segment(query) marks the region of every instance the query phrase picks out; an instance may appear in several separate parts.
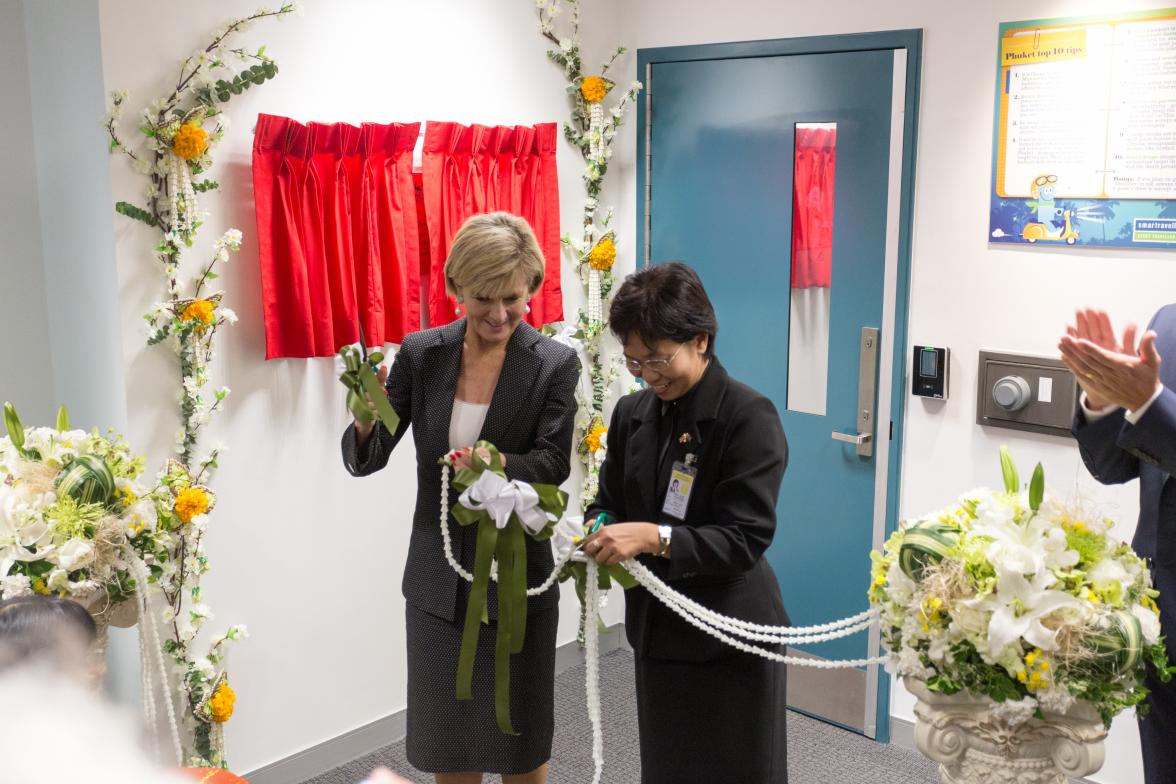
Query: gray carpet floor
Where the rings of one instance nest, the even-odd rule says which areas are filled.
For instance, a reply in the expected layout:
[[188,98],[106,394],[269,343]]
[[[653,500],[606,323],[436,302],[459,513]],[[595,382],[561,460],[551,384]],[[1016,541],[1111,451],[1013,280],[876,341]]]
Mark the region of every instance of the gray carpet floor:
[[[938,784],[937,766],[915,751],[882,744],[795,713],[790,713],[788,731],[789,784]],[[605,720],[604,737],[606,761],[603,778],[604,784],[637,784],[640,780],[637,722],[631,653],[616,650],[601,658],[601,702]],[[588,784],[592,778],[591,731],[585,707],[584,668],[582,664],[557,676],[554,737],[549,784]],[[372,768],[383,765],[416,783],[432,784],[432,776],[412,770],[405,757],[403,740],[304,783],[309,784],[358,784]],[[500,782],[499,776],[489,776],[485,783]],[[749,782],[725,782],[721,784],[754,784]]]

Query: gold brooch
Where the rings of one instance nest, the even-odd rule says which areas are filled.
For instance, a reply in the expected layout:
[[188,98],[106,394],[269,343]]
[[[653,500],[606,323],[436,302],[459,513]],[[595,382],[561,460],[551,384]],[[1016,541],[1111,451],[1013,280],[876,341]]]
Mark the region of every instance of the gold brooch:
[[688,444],[691,440],[691,435],[687,432],[683,432],[680,436],[678,440],[680,444]]

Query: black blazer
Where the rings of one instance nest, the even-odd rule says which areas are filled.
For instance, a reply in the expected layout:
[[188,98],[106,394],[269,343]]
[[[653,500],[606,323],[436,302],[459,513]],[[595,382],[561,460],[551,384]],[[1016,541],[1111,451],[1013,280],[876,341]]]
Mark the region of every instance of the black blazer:
[[[789,623],[774,572],[762,557],[773,538],[776,526],[776,503],[787,461],[787,443],[776,409],[769,399],[731,377],[714,358],[679,415],[660,474],[656,477],[659,454],[658,423],[662,404],[650,388],[621,398],[614,411],[608,436],[608,452],[601,470],[598,496],[588,514],[607,512],[620,521],[652,522],[674,526],[670,559],[644,555],[637,558],[669,585],[707,607],[726,615],[757,623],[781,625]],[[626,633],[638,657],[683,661],[706,661],[734,654],[738,651],[692,627],[639,586],[626,592]],[[662,514],[662,505],[674,461],[684,461],[687,453],[694,453],[698,470],[684,521]]]
[[[385,383],[390,403],[402,420],[394,434],[378,422],[362,453],[357,450],[354,424],[349,425],[342,438],[343,461],[350,474],[363,477],[382,469],[411,423],[417,456],[417,497],[402,587],[407,603],[452,622],[463,614],[470,587],[445,560],[439,522],[441,485],[439,459],[449,451],[449,430],[466,329],[465,318],[448,325],[406,335]],[[524,322],[513,333],[480,437],[494,444],[505,455],[507,476],[524,481],[558,485],[568,478],[576,407],[575,390],[580,374],[580,362],[572,349],[543,336]],[[532,587],[542,582],[554,567],[550,543],[527,540],[527,582]],[[472,573],[476,543],[476,526],[462,527],[451,518],[448,523],[456,559]],[[558,586],[527,602],[532,611],[557,605]],[[497,604],[496,586],[492,581],[489,594],[489,615],[496,618]],[[457,493],[451,490],[450,506],[457,503]]]

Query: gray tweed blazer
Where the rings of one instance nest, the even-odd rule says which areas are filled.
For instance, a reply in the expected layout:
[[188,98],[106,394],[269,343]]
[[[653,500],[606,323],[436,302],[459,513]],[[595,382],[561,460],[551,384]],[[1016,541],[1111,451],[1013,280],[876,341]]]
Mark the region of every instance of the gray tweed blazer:
[[[385,383],[390,402],[402,421],[394,434],[378,422],[363,451],[358,450],[354,425],[349,425],[342,438],[343,462],[353,476],[367,476],[383,468],[411,423],[417,456],[417,497],[402,589],[407,602],[433,615],[452,621],[463,616],[469,589],[445,560],[439,522],[441,485],[439,459],[449,450],[448,437],[466,327],[464,318],[448,325],[406,335]],[[580,376],[580,362],[572,349],[543,336],[531,326],[522,322],[509,340],[503,365],[479,439],[493,443],[505,456],[508,477],[534,483],[561,484],[569,475],[576,405],[574,392]],[[546,578],[553,566],[551,545],[527,539],[527,582],[532,588]],[[448,522],[455,556],[468,571],[473,571],[476,537],[474,526],[463,528],[451,518]],[[529,612],[552,607],[558,603],[558,586],[528,601]],[[492,582],[489,597],[489,617],[496,618],[497,594]],[[457,503],[457,494],[451,490],[450,505]]]

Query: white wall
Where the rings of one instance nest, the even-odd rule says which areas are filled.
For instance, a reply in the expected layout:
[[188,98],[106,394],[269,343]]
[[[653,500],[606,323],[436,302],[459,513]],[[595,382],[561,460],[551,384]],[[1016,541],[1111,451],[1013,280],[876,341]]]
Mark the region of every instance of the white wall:
[[[1043,460],[1055,491],[1077,486],[1123,524],[1116,533],[1129,540],[1138,510],[1135,485],[1114,489],[1100,487],[1088,478],[1073,443],[1050,437],[979,428],[974,421],[977,351],[988,348],[1056,356],[1056,341],[1075,306],[1105,305],[1119,322],[1131,319],[1144,323],[1159,306],[1172,300],[1176,274],[1172,255],[1164,252],[990,248],[987,243],[995,58],[999,22],[1113,12],[1123,5],[1109,0],[1005,0],[972,3],[923,0],[826,0],[820,3],[771,3],[754,0],[729,0],[719,5],[703,0],[648,0],[623,5],[622,32],[633,48],[917,28],[924,28],[909,338],[911,342],[951,346],[953,354],[951,399],[946,404],[908,398],[900,514],[906,516],[938,508],[968,486],[999,481],[996,455],[999,444],[1008,444],[1023,467]],[[1128,714],[1117,719],[1108,742],[1106,767],[1093,780],[1110,784],[1136,784],[1143,779],[1134,719]],[[898,686],[892,700],[892,715],[912,721],[913,698]],[[635,215],[622,215],[621,233],[633,237]],[[1164,7],[1171,3],[1140,0],[1130,8]]]
[[0,135],[6,142],[0,146],[0,170],[5,174],[0,192],[0,265],[0,324],[7,339],[0,340],[0,399],[12,402],[26,422],[48,421],[54,410],[49,393],[52,383],[49,343],[49,326],[40,234],[31,100],[23,8],[21,2],[0,2],[0,101],[8,109],[0,114]]
[[[232,387],[227,412],[209,425],[206,446],[222,440],[230,447],[213,486],[219,497],[207,541],[213,571],[205,578],[205,600],[218,612],[213,627],[244,621],[253,635],[231,653],[231,673],[239,698],[236,715],[226,727],[230,758],[235,770],[250,771],[399,710],[405,705],[403,609],[400,584],[415,494],[414,455],[409,441],[380,475],[362,481],[348,476],[340,461],[338,440],[348,420],[331,359],[265,361],[251,178],[251,128],[259,111],[307,121],[383,122],[429,120],[514,124],[562,121],[568,112],[561,70],[547,61],[532,2],[310,0],[303,18],[259,24],[243,39],[252,48],[264,43],[281,68],[277,79],[234,99],[229,110],[235,123],[218,150],[213,176],[226,190],[202,201],[211,214],[189,263],[205,260],[212,240],[231,225],[245,231],[245,243],[220,280],[242,321],[223,332],[211,382]],[[163,91],[179,61],[229,16],[252,12],[257,0],[197,4],[152,0],[101,0],[103,67],[107,88],[131,91],[127,118]],[[164,280],[150,257],[151,231],[112,214],[117,236],[130,437],[157,462],[169,451],[175,429],[175,361],[165,349],[144,347],[141,315],[160,297]],[[561,143],[558,155],[563,226],[577,226],[583,197],[578,155]],[[120,158],[112,162],[115,198],[137,200],[143,185]],[[564,591],[559,643],[574,640],[578,606],[573,590]],[[563,281],[569,313],[583,300],[580,285],[570,273]],[[584,30],[587,40],[614,38],[606,23]],[[620,601],[610,605],[611,620],[619,620]],[[590,17],[603,2],[587,2]]]

